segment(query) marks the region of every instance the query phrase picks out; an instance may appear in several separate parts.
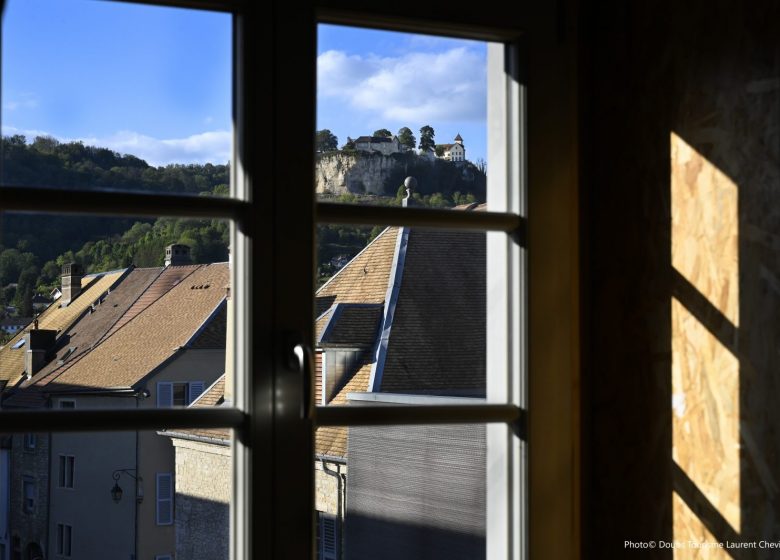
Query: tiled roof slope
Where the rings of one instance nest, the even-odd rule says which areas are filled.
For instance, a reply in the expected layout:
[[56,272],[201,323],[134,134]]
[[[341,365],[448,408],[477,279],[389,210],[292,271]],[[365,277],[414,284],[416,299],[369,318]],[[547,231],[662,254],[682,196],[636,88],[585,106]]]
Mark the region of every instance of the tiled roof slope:
[[49,384],[56,383],[60,390],[69,387],[98,388],[132,387],[181,348],[203,324],[225,297],[224,287],[228,278],[228,263],[203,265],[126,324]]
[[[194,408],[200,408],[220,406],[224,403],[225,385],[225,373],[215,381],[216,382],[194,401],[190,406]],[[223,428],[199,429],[183,429],[166,431],[166,434],[174,437],[179,434],[214,440],[218,440],[219,444],[231,440],[231,429],[221,429]]]
[[105,336],[109,336],[123,326],[148,307],[163,295],[169,292],[171,288],[176,285],[199,268],[199,265],[187,265],[183,266],[170,266],[163,269],[156,269],[159,275],[155,282],[145,291],[141,295],[114,326],[107,332]]
[[[316,293],[317,299],[335,297],[331,304],[342,303],[383,303],[387,292],[389,275],[391,271],[399,228],[389,227],[382,232],[344,267],[340,270],[325,284]],[[318,318],[316,326],[316,337],[318,341],[327,320],[327,316]]]
[[[88,313],[66,331],[57,341],[56,357],[29,381],[22,383],[21,387],[26,388],[32,385],[40,386],[44,385],[70,367],[94,347],[106,333],[160,274],[161,268],[132,269],[92,312]],[[43,395],[38,391],[28,389],[18,392],[4,402],[4,406],[12,407],[27,406],[39,406],[43,404]],[[75,349],[69,353],[70,348]]]
[[373,346],[376,340],[377,328],[382,316],[383,308],[382,304],[356,304],[340,303],[334,311],[334,315],[327,327],[323,332],[319,342],[320,346],[335,345],[358,347]]
[[[317,454],[322,456],[347,457],[347,447],[348,427],[321,427],[316,430],[315,437],[315,449]],[[366,359],[342,390],[340,390],[329,405],[347,405],[347,394],[354,392],[366,392],[368,388],[371,370],[371,359]]]
[[[65,331],[82,315],[86,309],[118,281],[126,271],[120,270],[103,274],[86,276],[82,278],[82,287],[84,291],[66,307],[62,307],[56,302],[45,310],[38,319],[38,328]],[[19,332],[0,352],[0,380],[8,381],[10,386],[16,382],[24,370],[24,351],[20,349],[13,350],[12,346],[24,336],[24,332]]]
[[412,229],[409,234],[403,274],[381,379],[381,392],[485,397],[486,317],[486,235],[482,233]]
[[227,325],[227,306],[223,304],[214,316],[202,330],[196,334],[188,344],[188,348],[195,349],[219,349],[224,350],[226,347]]

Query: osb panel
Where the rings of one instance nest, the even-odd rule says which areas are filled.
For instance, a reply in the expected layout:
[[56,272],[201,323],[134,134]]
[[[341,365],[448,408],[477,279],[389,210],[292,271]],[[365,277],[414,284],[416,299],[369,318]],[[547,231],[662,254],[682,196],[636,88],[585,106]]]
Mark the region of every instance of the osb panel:
[[732,559],[732,557],[726,549],[716,545],[722,542],[712,534],[705,526],[699,517],[692,511],[688,507],[676,492],[673,497],[673,505],[675,520],[674,549],[674,558],[682,560],[709,560]]
[[670,143],[671,167],[672,223],[672,266],[684,277],[721,313],[736,327],[739,322],[738,215],[738,196],[737,187],[732,180],[690,146],[676,134],[672,133]]
[[[672,377],[673,439],[672,458],[697,488],[734,530],[739,531],[741,524],[740,511],[739,398],[739,362],[676,298],[672,303]],[[674,540],[706,542],[707,536],[702,522],[691,518],[691,513],[678,498],[674,500]],[[675,551],[675,557],[690,558],[688,550]]]

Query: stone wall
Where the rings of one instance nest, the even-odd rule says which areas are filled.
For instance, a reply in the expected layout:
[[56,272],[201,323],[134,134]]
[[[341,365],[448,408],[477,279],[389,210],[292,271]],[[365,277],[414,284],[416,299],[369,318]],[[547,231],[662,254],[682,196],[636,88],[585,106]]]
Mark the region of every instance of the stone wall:
[[198,442],[175,438],[171,438],[176,450],[176,497],[175,502],[176,556],[177,560],[196,560],[206,558],[212,560],[227,559],[229,552],[229,505],[232,494],[232,468],[231,451],[229,446]]
[[[338,506],[339,492],[338,483],[336,478],[324,472],[320,462],[315,462],[315,510],[323,512],[338,515],[339,511]],[[336,471],[342,474],[346,475],[348,466],[326,462],[327,468],[331,471]],[[344,483],[342,485],[342,494],[345,490]],[[342,507],[344,506],[342,500]],[[341,513],[343,515],[343,509]]]
[[[10,510],[10,529],[11,535],[19,537],[23,551],[33,543],[37,543],[42,549],[46,551],[47,537],[47,516],[49,500],[48,492],[49,480],[49,433],[35,433],[35,449],[30,449],[24,446],[24,433],[12,435],[11,468]],[[23,481],[27,478],[34,480],[36,485],[36,497],[34,510],[30,512],[25,511],[22,501],[23,491]]]

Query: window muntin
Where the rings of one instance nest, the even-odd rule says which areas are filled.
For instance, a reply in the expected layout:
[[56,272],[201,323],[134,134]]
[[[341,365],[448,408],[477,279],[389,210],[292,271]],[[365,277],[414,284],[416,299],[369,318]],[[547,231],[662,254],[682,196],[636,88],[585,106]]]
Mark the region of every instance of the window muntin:
[[[492,222],[491,219],[478,222],[482,225],[476,226],[477,221],[462,220],[458,218],[453,218],[450,226],[456,223],[465,224],[468,228],[479,227],[484,227],[501,231],[513,231],[515,227],[508,227],[504,224],[510,223],[514,223],[512,218],[507,222],[502,222],[499,218],[494,217]],[[115,425],[117,430],[121,426],[133,425],[134,422],[138,425],[150,425],[148,419],[144,419],[144,415],[135,415],[131,414],[126,416],[127,422],[116,421]],[[391,213],[385,214],[383,219],[387,220],[392,223],[402,219],[413,223],[423,218],[414,218],[409,214],[404,212],[396,213]],[[216,423],[217,418],[229,421],[229,425],[234,426],[240,423],[239,416],[226,414],[222,415],[210,415],[213,422]],[[371,416],[373,412],[355,413],[351,419],[349,414],[342,416],[336,421],[343,422],[348,422],[357,421],[358,417],[366,418]],[[242,211],[236,206],[227,205],[220,207],[225,214],[236,216]],[[443,225],[449,221],[438,215],[431,215],[424,218],[432,223]],[[106,199],[101,199],[105,202],[96,204],[84,201],[84,208],[91,208],[93,212],[94,210],[101,207],[100,204],[105,204]],[[21,206],[29,205],[29,198],[26,203],[24,196],[13,195]],[[240,247],[238,247],[237,254],[242,256],[238,259],[240,263],[250,253],[247,251],[242,252]],[[72,426],[78,425],[78,419],[71,423],[66,423],[58,427],[61,429]],[[338,210],[327,210],[320,214],[327,217],[327,212],[331,212],[330,217],[339,212]],[[137,199],[133,199],[133,203],[139,205],[143,206],[147,204]],[[148,200],[148,208],[153,208],[155,204],[152,200]],[[347,221],[346,215],[342,213],[339,218]],[[359,221],[356,215],[352,215],[351,220]],[[245,381],[239,380],[237,385],[241,386]],[[484,409],[484,414],[488,416],[488,410],[494,409]],[[199,207],[197,202],[190,207]],[[244,328],[249,324],[245,321],[243,322]],[[245,451],[239,448],[239,455]],[[237,187],[238,192],[242,192],[241,187]],[[239,503],[239,511],[243,511]],[[239,456],[239,463],[241,463],[241,457]],[[241,530],[237,534],[242,535]],[[241,290],[236,286],[237,291]],[[240,538],[237,542],[241,543]],[[333,421],[333,416],[330,421]],[[239,152],[241,147],[239,145]],[[241,237],[239,234],[239,241]]]

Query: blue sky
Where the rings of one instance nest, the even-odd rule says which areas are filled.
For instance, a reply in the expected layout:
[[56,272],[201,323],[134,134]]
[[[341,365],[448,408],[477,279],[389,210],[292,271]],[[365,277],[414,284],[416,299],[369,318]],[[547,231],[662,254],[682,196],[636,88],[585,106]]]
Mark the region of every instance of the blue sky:
[[[50,135],[62,140],[79,140],[141,157],[154,165],[196,162],[225,163],[231,155],[230,15],[89,0],[8,0],[3,20],[2,117],[3,134]],[[318,128],[330,128],[341,142],[385,127],[394,132],[406,125],[419,137],[419,127],[429,123],[436,131],[436,142],[447,143],[460,131],[470,160],[485,156],[485,45],[473,42],[322,25],[319,30]]]

